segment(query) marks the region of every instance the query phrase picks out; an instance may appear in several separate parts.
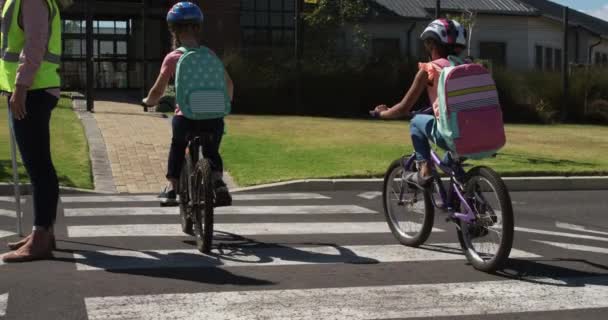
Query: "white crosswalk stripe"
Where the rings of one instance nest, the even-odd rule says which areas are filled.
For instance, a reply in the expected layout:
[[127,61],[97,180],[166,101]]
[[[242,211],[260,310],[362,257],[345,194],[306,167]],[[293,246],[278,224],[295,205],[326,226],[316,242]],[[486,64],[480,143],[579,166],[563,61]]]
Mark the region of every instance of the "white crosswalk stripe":
[[[586,283],[579,279],[564,279],[556,286],[553,279],[548,279],[550,284],[542,285],[513,280],[499,281],[357,287],[279,290],[266,290],[227,292],[214,292],[89,298],[85,299],[89,320],[104,319],[211,319],[242,320],[255,318],[272,320],[295,319],[328,319],[341,320],[386,319],[475,315],[570,310],[586,308],[608,308],[608,277],[603,277],[589,284],[577,286],[571,282]],[[545,279],[536,279],[541,283]]]
[[[267,214],[271,215],[276,214],[357,214],[364,213],[369,214],[378,212],[354,205],[304,205],[302,206],[237,206],[218,208],[215,211],[216,214]],[[127,216],[150,215],[178,215],[180,210],[176,208],[142,207],[137,207],[133,208],[107,208],[65,209],[65,217],[100,216]]]
[[12,218],[16,217],[16,212],[12,210],[0,209],[0,216],[10,217]]
[[[159,198],[154,195],[121,195],[117,196],[73,196],[61,197],[61,201],[64,203],[85,203],[130,202],[159,202]],[[270,194],[233,194],[233,200],[238,201],[253,201],[276,200],[312,200],[316,199],[321,200],[329,199],[329,197],[320,194],[312,193],[274,193]]]
[[[261,235],[283,235],[306,234],[342,234],[389,233],[388,227],[385,222],[329,223],[321,222],[314,222],[310,223],[237,223],[215,224],[214,229],[218,232],[222,232],[246,236]],[[75,238],[86,237],[107,237],[144,236],[184,236],[178,224],[130,224],[128,225],[95,225],[73,226],[68,226],[68,235]],[[444,232],[444,229],[434,228],[433,232]]]
[[1,238],[7,237],[15,235],[15,233],[10,231],[0,230],[0,238]]
[[556,227],[558,228],[575,231],[580,231],[588,233],[597,234],[601,235],[608,236],[608,232],[601,231],[589,229],[587,227],[574,224],[565,223],[561,222],[556,222]]
[[8,293],[5,293],[0,295],[0,317],[4,317],[6,315],[6,311],[8,299]]
[[[459,243],[444,242],[443,238],[456,240],[453,229],[441,224],[443,219],[436,219],[439,227],[432,229],[443,240],[430,242],[419,248],[407,247],[384,239],[393,239],[387,224],[378,211],[356,204],[339,204],[329,197],[320,194],[304,193],[275,194],[267,193],[257,198],[253,194],[240,195],[235,206],[216,209],[215,246],[211,255],[204,255],[175,237],[194,239],[181,232],[177,208],[145,207],[141,202],[158,201],[153,196],[92,196],[64,198],[64,202],[76,204],[64,209],[64,215],[68,217],[67,236],[76,243],[85,243],[90,246],[72,252],[77,272],[84,275],[102,275],[106,272],[125,274],[163,274],[203,268],[217,268],[246,275],[250,272],[263,273],[278,267],[283,274],[292,269],[330,268],[334,272],[361,270],[363,277],[387,266],[436,264],[461,263],[463,268],[468,268]],[[398,281],[381,285],[363,286],[345,283],[325,287],[321,284],[300,289],[287,283],[280,283],[290,289],[277,289],[274,284],[254,289],[222,288],[219,293],[207,288],[198,292],[191,289],[184,293],[163,290],[135,295],[110,295],[88,296],[85,300],[88,319],[286,319],[383,319],[501,314],[599,308],[608,308],[608,275],[593,278],[536,278],[529,282],[516,280],[407,284]],[[518,227],[518,232],[579,239],[605,241],[603,237],[573,233]],[[288,240],[298,236],[305,239],[321,236],[346,236],[350,239],[376,239],[374,243],[361,240],[349,245]],[[252,239],[263,236],[279,239],[277,243],[232,243],[223,237],[227,234]],[[570,250],[584,250],[605,253],[599,248],[591,250],[586,246],[543,241],[539,243]],[[539,253],[513,248],[510,257],[514,259],[541,259]],[[147,244],[145,250],[129,243],[136,240]],[[149,242],[150,237],[160,237],[162,241]],[[363,203],[362,197],[355,193],[352,197]],[[106,241],[117,241],[120,245],[109,244],[104,247]],[[497,297],[501,297],[498,303],[488,303]],[[169,247],[160,247],[168,241],[173,244]],[[94,203],[104,203],[102,209]]]
[[549,241],[533,240],[536,242],[565,249],[569,250],[589,252],[605,254],[608,254],[608,248],[598,247],[593,246],[581,245],[567,243],[553,242]]

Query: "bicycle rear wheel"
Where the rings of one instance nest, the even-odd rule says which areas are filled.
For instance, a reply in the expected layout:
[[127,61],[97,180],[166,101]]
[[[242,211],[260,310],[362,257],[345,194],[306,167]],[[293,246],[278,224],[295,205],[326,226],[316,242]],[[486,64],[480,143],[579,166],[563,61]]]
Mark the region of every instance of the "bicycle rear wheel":
[[410,186],[405,180],[405,175],[406,171],[403,167],[401,158],[393,162],[388,169],[384,179],[383,196],[384,213],[390,229],[399,242],[405,245],[415,247],[421,245],[427,240],[431,233],[434,221],[434,208],[430,192],[426,190],[422,190],[414,186]]
[[511,199],[506,186],[498,174],[490,168],[484,167],[475,167],[468,173],[465,182],[465,197],[475,214],[477,219],[469,224],[461,221],[458,230],[458,238],[468,260],[476,269],[486,272],[493,272],[503,267],[508,259],[512,247],[514,231],[514,219]]
[[196,190],[195,209],[194,219],[195,233],[197,244],[197,249],[201,252],[206,254],[210,252],[211,250],[213,238],[214,210],[213,206],[214,196],[212,180],[212,173],[210,163],[207,159],[202,159],[197,163],[196,170],[195,186]]
[[181,171],[179,183],[178,187],[179,199],[180,217],[181,227],[183,232],[190,235],[194,235],[193,231],[192,212],[192,206],[190,202],[189,189],[190,170],[190,166],[189,161],[186,160]]

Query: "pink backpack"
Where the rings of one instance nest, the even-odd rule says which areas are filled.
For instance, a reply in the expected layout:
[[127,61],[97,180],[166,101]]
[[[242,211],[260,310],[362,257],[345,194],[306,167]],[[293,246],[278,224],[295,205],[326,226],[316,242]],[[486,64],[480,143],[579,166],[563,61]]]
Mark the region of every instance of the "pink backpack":
[[449,58],[451,65],[442,69],[438,87],[439,115],[437,128],[451,150],[464,157],[475,159],[487,158],[497,153],[506,143],[506,138],[501,108],[495,83],[489,71],[481,65],[470,63],[463,63],[459,58],[450,56]]

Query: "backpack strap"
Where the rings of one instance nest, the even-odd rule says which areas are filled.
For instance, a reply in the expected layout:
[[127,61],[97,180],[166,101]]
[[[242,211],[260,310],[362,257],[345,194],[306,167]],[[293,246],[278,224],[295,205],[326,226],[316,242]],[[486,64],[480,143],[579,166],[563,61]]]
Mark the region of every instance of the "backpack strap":
[[447,59],[449,60],[451,66],[453,67],[464,64],[466,63],[459,57],[454,55],[449,55]]

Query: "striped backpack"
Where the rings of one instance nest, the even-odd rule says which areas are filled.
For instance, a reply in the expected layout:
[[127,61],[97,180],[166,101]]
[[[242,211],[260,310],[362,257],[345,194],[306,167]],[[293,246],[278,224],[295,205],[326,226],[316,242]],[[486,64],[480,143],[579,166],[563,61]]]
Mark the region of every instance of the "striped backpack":
[[177,64],[175,81],[176,93],[176,101],[181,111],[186,118],[193,120],[199,120],[223,118],[229,114],[231,110],[231,105],[224,76],[225,70],[223,63],[210,49],[203,46],[199,48],[178,48],[183,53]]
[[451,150],[464,157],[475,159],[491,157],[506,144],[506,139],[501,108],[495,83],[489,71],[481,65],[472,63],[464,63],[459,58],[450,56],[450,66],[442,69],[438,87],[439,115],[437,128]]

